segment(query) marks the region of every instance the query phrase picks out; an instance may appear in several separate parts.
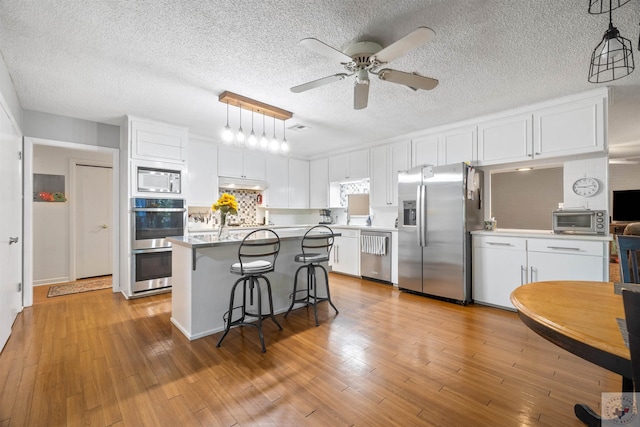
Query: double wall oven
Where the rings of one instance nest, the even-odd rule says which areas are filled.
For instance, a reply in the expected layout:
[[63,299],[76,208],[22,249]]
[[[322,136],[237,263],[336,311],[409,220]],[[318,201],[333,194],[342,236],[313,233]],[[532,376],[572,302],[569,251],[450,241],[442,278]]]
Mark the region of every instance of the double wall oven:
[[134,293],[167,288],[171,287],[172,265],[172,252],[171,243],[166,240],[167,237],[184,235],[187,222],[187,212],[184,199],[154,198],[132,198],[132,205],[132,275],[132,289]]

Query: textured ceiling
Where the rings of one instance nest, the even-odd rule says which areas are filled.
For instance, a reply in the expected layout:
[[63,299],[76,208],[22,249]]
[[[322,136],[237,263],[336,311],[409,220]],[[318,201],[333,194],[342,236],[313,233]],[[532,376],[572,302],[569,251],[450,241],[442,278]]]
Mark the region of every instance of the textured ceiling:
[[[178,1],[156,0],[138,1],[76,0],[6,1],[0,1],[0,48],[23,108],[117,125],[126,113],[187,126],[195,134],[217,138],[225,121],[226,107],[216,99],[225,89],[294,112],[294,118],[286,122],[287,127],[300,123],[311,128],[300,133],[286,132],[293,155],[311,157],[513,107],[600,87],[586,81],[590,55],[608,26],[608,15],[588,15],[586,0],[403,0]],[[437,78],[441,83],[435,90],[414,92],[402,86],[371,78],[369,108],[353,111],[353,82],[351,78],[299,94],[289,92],[292,86],[344,71],[339,65],[298,45],[301,38],[314,37],[342,51],[355,41],[369,40],[386,46],[422,25],[435,30],[435,40],[390,63],[391,68]],[[630,76],[609,84],[615,87],[609,122],[609,144],[622,147],[640,145],[640,70],[636,69]],[[613,20],[623,36],[632,40],[638,69],[640,65],[639,43],[640,0],[633,0],[613,13]],[[230,125],[238,127],[238,110],[232,107]],[[243,129],[251,129],[251,113],[243,114]],[[262,134],[262,117],[255,116],[255,133]],[[273,121],[267,120],[266,134],[273,134]],[[278,121],[275,132],[281,138],[283,125]]]

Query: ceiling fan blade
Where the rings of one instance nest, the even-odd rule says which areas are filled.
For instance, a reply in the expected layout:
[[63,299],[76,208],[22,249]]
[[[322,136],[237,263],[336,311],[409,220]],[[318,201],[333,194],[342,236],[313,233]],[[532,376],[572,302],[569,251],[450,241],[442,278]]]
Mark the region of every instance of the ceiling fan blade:
[[366,83],[360,83],[356,82],[354,89],[354,109],[358,110],[366,108],[368,104],[369,84],[368,80]]
[[429,28],[425,27],[418,27],[417,29],[401,39],[382,49],[373,56],[378,63],[387,63],[428,42],[435,37],[435,32]]
[[378,75],[381,80],[397,83],[407,86],[415,90],[418,89],[429,90],[433,89],[438,85],[439,81],[435,79],[418,75],[414,73],[408,73],[390,69],[383,69],[378,72]]
[[312,81],[296,86],[292,87],[290,90],[295,93],[299,93],[331,83],[335,81],[342,80],[349,75],[345,73],[339,73],[337,74]]
[[310,50],[326,57],[341,63],[348,63],[352,62],[352,58],[347,55],[328,45],[314,38],[306,38],[300,41],[301,45]]

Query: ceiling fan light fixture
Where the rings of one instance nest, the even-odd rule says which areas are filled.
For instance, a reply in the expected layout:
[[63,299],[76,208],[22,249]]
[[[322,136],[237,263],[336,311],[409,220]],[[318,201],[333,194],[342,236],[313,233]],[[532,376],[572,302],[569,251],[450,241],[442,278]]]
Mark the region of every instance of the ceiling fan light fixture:
[[366,84],[368,85],[370,81],[369,78],[367,69],[363,69],[359,71],[356,77],[356,84]]

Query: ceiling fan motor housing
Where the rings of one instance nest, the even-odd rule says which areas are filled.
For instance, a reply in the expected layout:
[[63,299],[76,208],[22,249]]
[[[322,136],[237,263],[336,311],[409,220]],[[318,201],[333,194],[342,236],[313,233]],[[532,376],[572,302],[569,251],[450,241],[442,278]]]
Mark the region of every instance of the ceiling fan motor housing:
[[372,64],[371,57],[381,50],[382,50],[382,46],[374,42],[366,41],[358,42],[351,45],[343,52],[352,58],[354,64],[350,64],[346,67],[351,71],[355,71],[370,68]]

